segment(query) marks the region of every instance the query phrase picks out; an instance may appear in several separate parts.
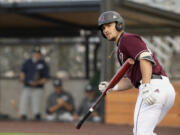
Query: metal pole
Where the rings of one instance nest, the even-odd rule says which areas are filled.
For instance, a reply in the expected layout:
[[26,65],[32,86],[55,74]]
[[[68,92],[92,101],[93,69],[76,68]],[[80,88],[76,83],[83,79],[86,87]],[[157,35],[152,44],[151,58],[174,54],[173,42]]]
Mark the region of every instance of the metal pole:
[[[101,36],[101,50],[100,50],[102,55],[101,56],[102,65],[101,66],[101,81],[106,80],[110,80],[114,74],[115,72],[115,65],[114,52],[113,54],[114,47],[113,43],[108,41]],[[112,0],[102,0],[101,8],[100,12],[101,10],[101,14],[102,12],[112,10],[112,6],[113,2]]]
[[89,41],[89,36],[85,36],[85,49],[86,47],[85,52],[85,64],[86,62],[85,67],[86,77],[85,75],[86,79],[89,79],[89,43],[88,39]]

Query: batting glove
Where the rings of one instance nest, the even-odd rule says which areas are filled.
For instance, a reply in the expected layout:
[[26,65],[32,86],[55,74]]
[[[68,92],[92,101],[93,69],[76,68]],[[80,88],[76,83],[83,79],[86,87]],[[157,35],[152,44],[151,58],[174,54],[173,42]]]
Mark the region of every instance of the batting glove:
[[104,82],[100,82],[99,86],[97,87],[99,87],[99,91],[101,91],[103,93],[106,89],[109,83],[110,82],[102,81]]
[[[99,91],[101,91],[103,93],[106,89],[109,84],[109,82],[104,81],[100,83],[99,86]],[[117,91],[118,89],[118,85],[116,85],[111,89],[110,89],[105,93],[108,94],[112,91]]]
[[151,85],[149,84],[143,84],[139,86],[141,87],[139,88],[141,92],[142,90],[142,97],[144,101],[147,105],[153,105],[156,101],[155,92],[154,94],[153,89]]

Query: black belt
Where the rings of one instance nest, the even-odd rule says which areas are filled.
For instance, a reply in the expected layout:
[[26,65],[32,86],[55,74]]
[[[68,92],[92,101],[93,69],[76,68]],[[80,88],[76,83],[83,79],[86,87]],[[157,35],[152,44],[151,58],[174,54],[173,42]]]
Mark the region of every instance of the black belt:
[[162,79],[162,76],[160,75],[152,74],[151,79]]
[[[163,79],[161,75],[152,74],[151,79]],[[136,85],[136,86],[138,89],[141,83],[140,82]]]

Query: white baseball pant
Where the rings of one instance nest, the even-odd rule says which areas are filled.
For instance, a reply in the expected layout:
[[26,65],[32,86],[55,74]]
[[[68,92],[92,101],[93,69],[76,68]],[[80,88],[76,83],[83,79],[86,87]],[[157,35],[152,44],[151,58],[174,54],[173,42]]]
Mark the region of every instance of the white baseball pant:
[[162,75],[162,79],[151,79],[150,83],[153,87],[157,89],[156,96],[157,96],[157,100],[155,104],[151,105],[146,105],[143,100],[142,97],[142,91],[139,91],[139,93],[136,104],[135,108],[134,117],[134,126],[133,131],[134,135],[157,135],[154,133],[154,129],[157,125],[165,116],[173,105],[175,100],[175,91],[172,85],[167,77],[163,76]]

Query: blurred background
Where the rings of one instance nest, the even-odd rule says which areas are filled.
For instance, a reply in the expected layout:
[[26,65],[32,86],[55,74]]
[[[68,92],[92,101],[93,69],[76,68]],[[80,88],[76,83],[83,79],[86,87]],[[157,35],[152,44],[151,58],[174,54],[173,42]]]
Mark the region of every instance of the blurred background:
[[[148,46],[156,55],[158,59],[163,66],[174,85],[178,93],[180,93],[180,64],[179,60],[180,56],[180,0],[0,0],[0,112],[2,116],[6,115],[10,119],[18,119],[17,110],[19,105],[20,95],[23,86],[19,79],[19,75],[23,61],[31,56],[32,49],[36,46],[40,46],[43,56],[49,67],[50,72],[50,76],[45,86],[42,109],[44,119],[45,115],[45,101],[48,95],[53,91],[52,78],[58,77],[63,80],[65,89],[73,95],[75,107],[77,108],[84,96],[84,88],[88,83],[92,83],[97,90],[98,81],[106,80],[110,80],[120,66],[117,61],[115,53],[112,53],[115,48],[102,38],[97,28],[98,17],[101,12],[109,10],[114,10],[119,12],[125,20],[126,31],[138,34],[145,38]],[[105,119],[104,123],[123,124],[132,124],[132,113],[137,92],[118,95],[111,94],[106,98],[105,109]],[[162,125],[175,126],[180,126],[180,101],[178,95],[176,104],[172,111]],[[112,109],[117,107],[108,105],[112,102],[116,102],[118,106],[123,100],[125,105],[129,104],[128,108]],[[121,113],[121,119],[117,114]],[[126,110],[124,113],[119,110]],[[15,102],[15,107],[11,102]],[[122,117],[127,118],[122,121]],[[125,117],[125,112],[127,116]]]

